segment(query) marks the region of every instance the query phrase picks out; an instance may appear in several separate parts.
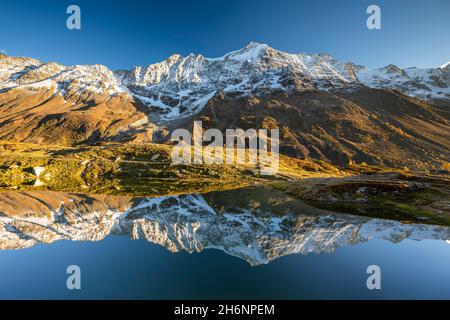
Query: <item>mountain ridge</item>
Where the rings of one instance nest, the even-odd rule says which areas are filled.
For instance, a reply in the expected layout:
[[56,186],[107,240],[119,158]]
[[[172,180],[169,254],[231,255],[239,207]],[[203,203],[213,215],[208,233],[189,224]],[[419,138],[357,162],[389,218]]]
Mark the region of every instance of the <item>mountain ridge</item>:
[[[331,253],[341,247],[369,241],[376,238],[398,243],[406,239],[417,240],[450,240],[450,228],[432,225],[407,224],[392,220],[362,217],[336,213],[316,209],[314,213],[308,211],[312,209],[288,197],[274,193],[270,199],[260,201],[253,199],[253,193],[248,200],[254,207],[247,207],[235,198],[229,199],[225,208],[217,200],[218,194],[175,196],[138,199],[107,196],[85,196],[75,193],[35,192],[24,193],[4,193],[0,195],[0,207],[6,208],[5,215],[0,216],[0,250],[22,249],[42,243],[52,243],[59,240],[80,241],[100,241],[111,235],[128,237],[134,240],[143,240],[160,245],[172,252],[198,253],[206,249],[216,249],[244,260],[253,266],[266,264],[280,257],[295,254]],[[11,199],[16,200],[14,207],[9,206]]]

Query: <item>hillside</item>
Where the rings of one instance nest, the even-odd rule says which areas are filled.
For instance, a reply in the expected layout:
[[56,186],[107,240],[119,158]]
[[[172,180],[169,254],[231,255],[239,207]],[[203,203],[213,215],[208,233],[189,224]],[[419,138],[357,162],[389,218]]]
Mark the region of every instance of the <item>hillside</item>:
[[410,68],[402,69],[393,65],[374,70],[349,62],[341,62],[325,54],[294,54],[282,52],[266,45],[252,42],[245,47],[216,58],[209,58],[192,54],[185,57],[174,55],[162,62],[125,70],[112,71],[102,65],[84,65],[66,66],[53,62],[42,62],[32,58],[10,57],[0,53],[0,140],[14,142],[67,146],[91,145],[114,142],[127,143],[168,143],[172,130],[182,127],[191,128],[193,120],[204,120],[204,128],[279,128],[281,135],[281,152],[292,157],[321,160],[342,166],[350,162],[366,162],[370,164],[421,169],[439,168],[450,159],[450,82],[449,65],[427,69]]

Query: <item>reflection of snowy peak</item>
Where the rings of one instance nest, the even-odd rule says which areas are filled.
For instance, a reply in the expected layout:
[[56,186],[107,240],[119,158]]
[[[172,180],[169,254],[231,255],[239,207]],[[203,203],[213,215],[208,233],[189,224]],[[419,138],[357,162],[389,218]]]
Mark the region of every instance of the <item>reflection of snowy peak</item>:
[[[407,238],[416,240],[431,239],[450,240],[450,229],[443,227],[407,224],[387,220],[373,219],[337,214],[301,214],[280,208],[286,213],[282,215],[269,213],[268,208],[254,208],[214,209],[206,199],[199,195],[145,199],[131,205],[132,201],[113,202],[109,199],[89,199],[72,194],[57,194],[60,205],[53,208],[46,214],[32,214],[23,208],[15,210],[16,216],[9,213],[0,217],[0,249],[15,249],[28,247],[41,242],[48,243],[62,239],[77,241],[95,241],[103,239],[110,234],[125,235],[135,239],[142,239],[165,246],[170,251],[200,252],[205,249],[219,249],[231,255],[242,258],[253,265],[263,264],[282,256],[297,253],[303,254],[314,253],[329,253],[342,246],[368,240],[375,237],[397,242]],[[36,207],[41,206],[44,201],[35,195]],[[6,199],[0,199],[0,203],[12,200],[8,195]],[[27,203],[26,207],[35,205]]]
[[231,97],[253,94],[264,94],[274,90],[296,90],[315,89],[324,90],[360,84],[376,87],[397,89],[409,95],[425,98],[450,98],[449,83],[449,66],[435,69],[419,69],[415,68],[401,69],[392,65],[380,69],[370,70],[352,63],[343,63],[323,54],[291,54],[279,51],[266,45],[253,42],[243,48],[218,58],[206,58],[201,55],[191,54],[185,57],[174,55],[162,62],[143,67],[137,66],[130,70],[110,71],[107,67],[100,65],[83,65],[67,67],[54,63],[43,63],[34,59],[9,57],[0,54],[0,89],[54,87],[55,93],[63,95],[67,99],[95,99],[96,95],[108,96],[125,93],[140,101],[163,120],[173,120],[186,117],[199,112],[216,93],[222,92]]

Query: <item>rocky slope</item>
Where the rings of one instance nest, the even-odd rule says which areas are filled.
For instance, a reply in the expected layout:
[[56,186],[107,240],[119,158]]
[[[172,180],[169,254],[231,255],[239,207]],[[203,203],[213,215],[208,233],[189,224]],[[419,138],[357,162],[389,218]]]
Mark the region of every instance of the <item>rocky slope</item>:
[[390,220],[372,219],[332,213],[311,208],[291,198],[276,192],[271,192],[269,197],[252,192],[240,191],[239,196],[223,193],[140,199],[46,192],[0,193],[0,249],[18,249],[32,246],[38,243],[49,243],[63,239],[75,241],[98,241],[112,234],[141,239],[164,246],[172,252],[185,251],[190,253],[199,252],[205,249],[219,249],[226,253],[243,259],[252,265],[264,264],[282,256],[292,254],[329,253],[340,247],[379,238],[395,242],[405,239],[422,240],[426,239],[443,240],[450,240],[450,229],[445,227],[402,223]]

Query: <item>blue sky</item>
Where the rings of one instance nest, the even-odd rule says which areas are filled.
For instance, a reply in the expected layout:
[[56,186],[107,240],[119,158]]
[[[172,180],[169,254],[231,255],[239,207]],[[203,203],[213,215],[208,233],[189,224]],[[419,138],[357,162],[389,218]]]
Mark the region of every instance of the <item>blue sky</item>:
[[[186,55],[193,52],[212,58],[240,48],[252,41],[266,43],[277,49],[288,52],[327,53],[340,60],[351,61],[371,67],[379,67],[391,63],[404,67],[412,66],[427,67],[439,66],[450,60],[450,0],[430,0],[426,1],[404,0],[387,1],[371,0],[312,1],[290,0],[164,0],[145,1],[85,0],[58,1],[42,0],[37,1],[3,0],[0,9],[0,49],[11,55],[35,57],[44,61],[56,61],[67,65],[91,63],[102,63],[113,69],[129,68],[135,65],[145,65],[160,61],[175,53]],[[66,7],[71,4],[80,5],[82,14],[82,30],[71,30],[66,29]],[[367,30],[366,25],[366,9],[371,3],[381,6],[382,30]]]

